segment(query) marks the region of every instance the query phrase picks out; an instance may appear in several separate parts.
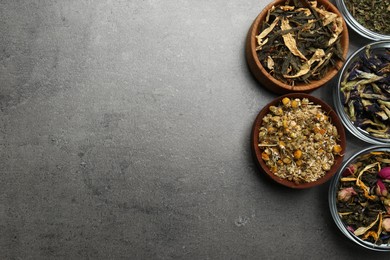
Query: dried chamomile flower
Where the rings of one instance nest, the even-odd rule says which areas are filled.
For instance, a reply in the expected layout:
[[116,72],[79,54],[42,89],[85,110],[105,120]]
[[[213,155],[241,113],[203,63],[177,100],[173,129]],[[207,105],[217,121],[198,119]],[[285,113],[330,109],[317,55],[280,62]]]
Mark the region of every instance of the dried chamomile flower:
[[306,98],[301,99],[297,98],[293,99],[286,97],[281,100],[279,105],[271,106],[270,111],[264,118],[259,130],[259,148],[263,151],[262,158],[266,164],[276,176],[298,183],[302,183],[313,182],[324,176],[326,172],[331,168],[335,160],[334,156],[339,155],[343,152],[339,142],[339,136],[336,128],[330,121],[328,115],[322,110],[320,105],[316,105],[312,103]]

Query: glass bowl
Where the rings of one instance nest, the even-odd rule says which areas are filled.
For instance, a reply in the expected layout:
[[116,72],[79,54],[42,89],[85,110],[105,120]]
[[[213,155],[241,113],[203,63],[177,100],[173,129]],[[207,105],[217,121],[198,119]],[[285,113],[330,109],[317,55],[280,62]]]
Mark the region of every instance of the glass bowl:
[[[387,133],[378,133],[379,130],[369,130],[375,128],[379,129],[379,125],[374,127],[369,122],[362,119],[366,118],[376,122],[377,118],[381,115],[385,117],[378,109],[383,105],[383,101],[378,101],[378,96],[372,95],[379,90],[371,90],[379,85],[384,89],[381,95],[390,99],[390,93],[386,93],[389,85],[390,77],[390,71],[382,75],[386,79],[363,84],[361,80],[359,84],[355,83],[362,79],[363,81],[368,74],[364,74],[361,72],[368,72],[371,74],[378,74],[380,69],[378,65],[374,64],[375,60],[369,60],[366,58],[368,52],[370,57],[378,56],[386,52],[389,60],[381,63],[381,66],[388,65],[390,69],[390,41],[379,41],[368,44],[357,50],[348,58],[339,75],[337,87],[334,88],[333,99],[335,108],[344,125],[353,135],[366,142],[373,144],[390,144],[390,130]],[[387,125],[390,129],[390,113],[386,107],[385,111],[389,112],[389,120],[384,120],[384,125],[381,129]],[[368,65],[373,66],[375,65],[375,69],[368,70]],[[364,90],[357,85],[366,86]],[[352,84],[348,88],[346,84]],[[372,79],[374,75],[369,75]],[[355,77],[359,74],[359,77]],[[362,98],[364,94],[365,98]]]
[[[390,40],[390,35],[384,34],[370,30],[371,29],[365,27],[360,23],[358,22],[358,18],[355,18],[348,9],[346,5],[344,0],[336,0],[336,4],[338,8],[344,17],[344,18],[346,22],[355,32],[364,37],[368,39],[377,41],[382,40]],[[384,4],[383,1],[376,1],[379,3]],[[370,12],[366,10],[365,12]],[[366,19],[364,20],[368,20],[370,19]]]
[[[352,179],[353,176],[358,176],[363,171],[365,167],[369,168],[368,162],[369,162],[367,158],[375,159],[374,155],[376,152],[376,156],[380,156],[380,153],[388,152],[390,157],[390,147],[384,146],[371,146],[353,155],[343,163],[336,175],[331,179],[329,190],[329,198],[328,196],[330,210],[332,217],[336,225],[346,237],[361,247],[377,251],[385,251],[390,252],[390,242],[376,244],[367,240],[362,239],[366,232],[362,234],[355,234],[359,228],[351,226],[354,224],[346,224],[347,220],[342,221],[344,217],[346,219],[349,214],[357,214],[361,215],[360,212],[370,212],[368,205],[363,202],[359,203],[355,201],[355,196],[362,196],[363,190],[359,191],[356,187],[356,181]],[[343,177],[343,189],[346,191],[344,187],[349,186],[353,187],[359,195],[355,194],[351,198],[347,198],[347,193],[339,194],[341,179]],[[338,206],[339,200],[344,200],[357,205],[362,205],[361,208],[356,207],[352,209],[346,208],[344,206]],[[377,194],[374,189],[370,189],[369,193],[370,195]],[[390,236],[390,231],[387,235],[381,232],[382,239],[386,236]],[[378,227],[374,225],[372,229],[376,231]],[[365,186],[370,187],[367,180]],[[362,163],[359,167],[357,163]],[[374,170],[372,174],[377,174]],[[343,217],[342,212],[346,212]],[[378,176],[374,176],[374,178],[379,178]],[[376,166],[372,169],[376,170]],[[347,178],[352,178],[349,181]],[[390,214],[387,215],[390,219]],[[364,225],[369,227],[369,224]]]

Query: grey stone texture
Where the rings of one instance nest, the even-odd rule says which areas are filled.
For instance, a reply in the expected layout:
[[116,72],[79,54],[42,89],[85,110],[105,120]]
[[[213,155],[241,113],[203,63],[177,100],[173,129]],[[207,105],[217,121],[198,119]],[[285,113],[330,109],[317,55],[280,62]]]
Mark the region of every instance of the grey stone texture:
[[[0,0],[0,259],[368,259],[382,258],[386,255],[362,249],[349,242],[338,230],[331,218],[327,201],[328,184],[304,191],[291,190],[273,183],[262,176],[253,161],[250,149],[250,136],[252,124],[259,110],[276,96],[259,85],[248,70],[244,55],[245,36],[252,22],[268,1],[217,1],[99,0]],[[312,94],[331,103],[332,82]],[[367,146],[348,134],[348,154]],[[365,43],[353,34],[352,49]]]

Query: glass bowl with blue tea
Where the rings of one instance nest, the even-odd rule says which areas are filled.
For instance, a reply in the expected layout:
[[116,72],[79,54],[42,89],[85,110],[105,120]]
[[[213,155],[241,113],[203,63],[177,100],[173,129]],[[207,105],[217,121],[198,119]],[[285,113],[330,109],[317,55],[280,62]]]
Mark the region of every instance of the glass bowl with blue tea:
[[344,17],[347,23],[355,32],[364,37],[368,39],[377,41],[380,40],[390,40],[390,28],[389,24],[390,18],[390,0],[336,0],[336,4],[340,11]]
[[250,70],[255,77],[263,86],[276,93],[285,94],[295,92],[310,92],[324,85],[336,75],[343,65],[348,52],[349,44],[348,30],[345,22],[341,14],[335,6],[326,0],[311,1],[305,0],[275,0],[266,6],[253,22],[248,33],[246,43],[246,57]]
[[329,190],[329,203],[331,214],[337,226],[345,236],[357,244],[365,248],[377,251],[386,251],[390,252],[390,147],[386,146],[371,146],[355,154],[345,161],[339,171],[332,179]]
[[374,144],[390,144],[390,41],[379,41],[367,45],[354,52],[349,58],[341,71],[338,82],[338,87],[334,89],[334,105],[344,125],[353,135],[366,142]]

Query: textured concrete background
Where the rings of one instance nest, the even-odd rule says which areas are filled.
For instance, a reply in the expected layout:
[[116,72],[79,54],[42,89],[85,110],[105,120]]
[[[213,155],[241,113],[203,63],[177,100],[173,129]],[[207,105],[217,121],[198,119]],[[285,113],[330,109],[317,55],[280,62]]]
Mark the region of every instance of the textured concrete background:
[[[268,1],[234,1],[80,0],[28,1],[0,1],[0,259],[303,259],[343,259],[384,258],[383,254],[363,250],[350,243],[337,229],[329,213],[327,197],[328,185],[303,191],[290,190],[274,184],[260,175],[251,158],[249,142],[252,123],[261,107],[277,96],[261,88],[248,71],[244,56],[244,40],[251,23]],[[331,103],[331,84],[313,93]],[[349,136],[349,154],[366,145]],[[351,42],[356,48],[365,42],[358,38]]]

